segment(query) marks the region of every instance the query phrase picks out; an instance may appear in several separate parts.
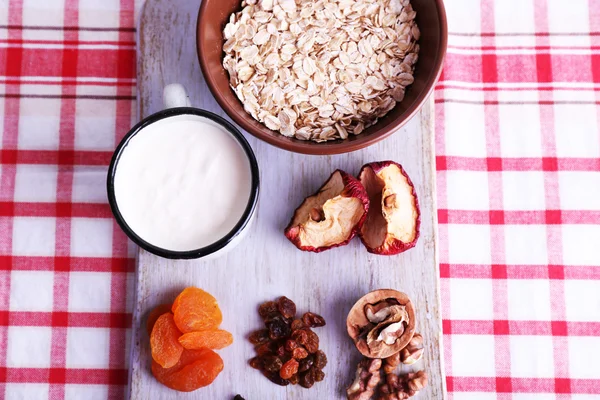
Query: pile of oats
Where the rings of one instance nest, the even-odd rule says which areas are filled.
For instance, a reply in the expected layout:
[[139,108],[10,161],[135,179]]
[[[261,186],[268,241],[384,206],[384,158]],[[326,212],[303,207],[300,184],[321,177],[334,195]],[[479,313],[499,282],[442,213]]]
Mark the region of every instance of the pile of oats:
[[404,98],[406,87],[413,83],[413,73],[419,50],[418,40],[420,33],[414,19],[416,14],[407,0],[244,0],[242,12],[232,14],[224,30],[225,41],[223,66],[229,73],[231,86],[249,114],[269,128],[286,136],[319,142],[347,138],[349,134],[359,135],[366,127],[374,124]]

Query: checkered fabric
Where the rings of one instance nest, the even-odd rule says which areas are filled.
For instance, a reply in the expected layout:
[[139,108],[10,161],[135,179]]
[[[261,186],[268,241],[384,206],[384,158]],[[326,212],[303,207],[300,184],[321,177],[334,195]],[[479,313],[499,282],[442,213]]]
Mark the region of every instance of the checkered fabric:
[[[437,170],[445,365],[450,398],[468,400],[509,399],[600,399],[600,252],[596,250],[600,237],[600,0],[448,0],[447,7],[450,36],[445,70],[435,93]],[[0,0],[0,373],[0,399],[123,398],[127,377],[128,336],[131,320],[133,249],[112,219],[105,195],[105,173],[113,148],[135,119],[135,18],[142,2],[138,0]]]

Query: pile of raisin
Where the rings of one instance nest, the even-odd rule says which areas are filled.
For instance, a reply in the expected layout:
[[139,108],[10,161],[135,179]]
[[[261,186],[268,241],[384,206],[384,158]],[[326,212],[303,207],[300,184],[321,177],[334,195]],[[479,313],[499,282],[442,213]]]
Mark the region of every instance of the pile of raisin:
[[249,363],[254,368],[259,370],[270,380],[278,385],[299,384],[305,388],[310,388],[317,382],[323,381],[325,375],[323,369],[327,363],[327,358],[324,352],[319,349],[319,337],[310,328],[325,326],[324,318],[308,311],[300,318],[296,319],[296,306],[294,302],[283,295],[275,301],[269,301],[260,305],[258,311],[266,327],[250,334],[249,340],[255,347],[257,356],[251,359]]

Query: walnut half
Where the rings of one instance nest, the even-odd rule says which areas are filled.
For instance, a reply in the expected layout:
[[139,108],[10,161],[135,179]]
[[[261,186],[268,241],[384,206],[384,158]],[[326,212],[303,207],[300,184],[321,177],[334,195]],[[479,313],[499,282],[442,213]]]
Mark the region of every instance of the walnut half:
[[347,330],[349,335],[353,340],[358,350],[365,356],[371,358],[386,358],[400,351],[411,341],[415,331],[415,317],[412,303],[406,294],[390,289],[380,289],[367,294],[357,301],[351,309],[347,318]]

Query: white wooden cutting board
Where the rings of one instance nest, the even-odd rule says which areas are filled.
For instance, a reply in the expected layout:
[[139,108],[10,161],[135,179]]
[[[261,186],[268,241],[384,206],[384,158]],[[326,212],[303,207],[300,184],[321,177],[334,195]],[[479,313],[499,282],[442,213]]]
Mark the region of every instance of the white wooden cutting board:
[[[350,154],[331,156],[310,156],[291,153],[269,145],[244,132],[256,154],[260,169],[261,193],[255,222],[244,241],[227,255],[212,261],[176,261],[159,258],[142,250],[138,254],[132,342],[129,395],[135,399],[195,399],[228,400],[238,393],[248,400],[283,399],[344,399],[346,386],[352,381],[360,355],[347,335],[345,325],[346,316],[354,302],[365,293],[378,288],[393,288],[407,293],[416,305],[417,330],[423,334],[426,350],[425,357],[415,367],[426,369],[431,383],[415,399],[443,399],[446,395],[441,346],[441,327],[436,228],[433,104],[431,100],[405,127],[383,142]],[[403,254],[389,257],[368,254],[357,237],[347,246],[316,254],[298,251],[282,234],[294,210],[306,196],[315,192],[337,167],[355,175],[364,163],[387,159],[399,161],[409,174],[416,187],[421,207],[421,236],[416,247]],[[226,368],[211,386],[187,394],[173,391],[159,384],[151,375],[148,336],[145,329],[145,318],[153,306],[170,301],[186,286],[197,286],[213,294],[218,300],[224,316],[222,327],[232,332],[236,342],[220,352]],[[168,83],[181,83],[188,89],[193,106],[211,111],[228,118],[214,100],[203,79],[197,60],[195,42],[198,1],[147,0],[139,23],[138,64],[139,116],[143,117],[162,109],[162,89]],[[309,390],[296,386],[281,387],[272,383],[246,363],[254,355],[253,346],[245,339],[250,332],[263,327],[256,311],[258,304],[285,295],[295,301],[299,312],[312,311],[325,316],[327,323],[326,327],[316,329],[329,360],[325,379]]]

